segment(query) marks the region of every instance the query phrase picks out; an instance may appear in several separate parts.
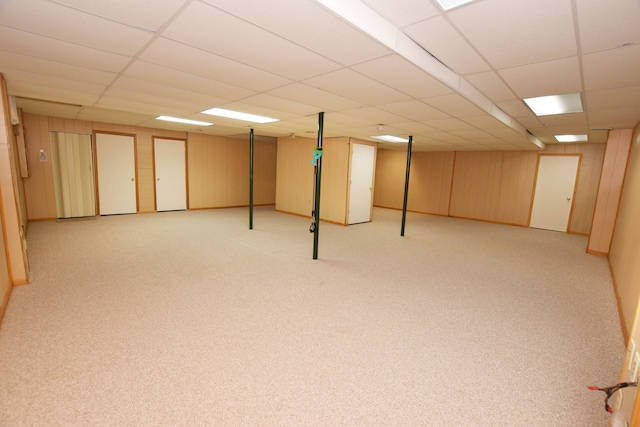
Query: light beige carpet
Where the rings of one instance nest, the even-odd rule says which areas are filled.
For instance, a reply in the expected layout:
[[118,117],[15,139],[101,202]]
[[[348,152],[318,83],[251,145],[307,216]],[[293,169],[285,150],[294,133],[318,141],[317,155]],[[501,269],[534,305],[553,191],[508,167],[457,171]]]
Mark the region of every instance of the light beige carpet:
[[586,386],[617,384],[625,352],[607,259],[585,254],[586,238],[582,236],[408,213],[405,237],[400,237],[401,211],[374,209],[374,222],[346,227],[324,223],[320,225],[318,261],[312,259],[313,236],[307,231],[311,220],[275,212],[270,206],[256,209],[253,230],[249,230],[247,208],[106,217],[86,221],[30,223],[28,240],[32,283],[14,289],[0,332],[0,426],[453,426],[605,426],[608,420],[600,393],[589,392]]

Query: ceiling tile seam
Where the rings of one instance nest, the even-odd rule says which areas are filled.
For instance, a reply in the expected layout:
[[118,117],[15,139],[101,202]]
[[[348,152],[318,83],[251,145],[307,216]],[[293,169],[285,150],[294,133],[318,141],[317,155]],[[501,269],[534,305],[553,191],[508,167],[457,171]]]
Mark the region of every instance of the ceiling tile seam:
[[581,88],[581,97],[583,105],[583,109],[586,111],[587,131],[591,130],[590,119],[590,115],[587,107],[588,101],[586,90],[584,72],[582,41],[580,35],[580,25],[577,2],[576,0],[571,0],[572,17],[574,24],[574,29],[576,44],[576,48],[577,54]]
[[[499,117],[508,116],[479,91],[475,90],[472,96],[477,99],[470,99],[468,96],[471,90],[466,94],[461,91],[461,83],[462,77],[449,68],[408,36],[368,6],[359,0],[314,0],[345,20],[386,45],[408,60],[450,87],[451,87],[468,100],[491,115],[495,112],[500,111]],[[520,132],[523,127],[511,117],[510,121],[502,121],[510,127],[517,123],[516,129]],[[374,17],[375,24],[365,22],[364,16]],[[478,106],[477,101],[480,97],[487,101]],[[531,141],[535,145],[540,146],[541,141]],[[487,111],[487,104],[491,104],[491,109]],[[469,82],[466,87],[473,87]]]
[[129,61],[117,74],[111,82],[107,85],[102,93],[97,100],[92,106],[98,105],[106,93],[120,77],[122,77],[126,71],[157,39],[161,37],[162,32],[195,0],[186,0],[176,11],[174,14],[161,25],[151,38],[135,55],[131,56]]

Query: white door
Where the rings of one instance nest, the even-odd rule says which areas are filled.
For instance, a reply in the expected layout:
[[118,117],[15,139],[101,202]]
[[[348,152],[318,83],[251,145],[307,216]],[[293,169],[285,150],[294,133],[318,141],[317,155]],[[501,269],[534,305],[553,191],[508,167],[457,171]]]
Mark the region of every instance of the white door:
[[186,210],[186,174],[185,151],[185,141],[181,140],[175,140],[154,138],[155,181],[156,191],[156,207],[157,211],[161,211]]
[[351,168],[349,194],[348,224],[353,224],[371,221],[374,169],[375,147],[370,145],[352,143]]
[[135,172],[135,152],[133,136],[106,134],[96,133],[96,149],[98,180],[98,195],[100,214],[104,215],[136,213],[137,207]]
[[530,227],[565,232],[568,228],[568,224],[573,203],[573,198],[579,163],[581,156],[547,155],[540,155],[539,160],[537,178],[534,198],[531,216]]

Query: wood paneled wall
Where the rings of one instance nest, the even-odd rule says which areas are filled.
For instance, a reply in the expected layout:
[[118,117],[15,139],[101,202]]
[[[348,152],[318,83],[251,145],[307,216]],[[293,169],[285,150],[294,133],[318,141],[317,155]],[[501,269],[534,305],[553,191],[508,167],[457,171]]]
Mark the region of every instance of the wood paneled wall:
[[[276,196],[276,210],[310,217],[314,195],[314,168],[312,161],[316,140],[298,137],[294,139],[284,137],[278,138],[277,159]],[[350,151],[350,138],[328,138],[323,141],[322,174],[320,216],[322,220],[333,222],[340,224],[346,224],[348,174]]]
[[[413,211],[524,226],[528,226],[538,157],[538,153],[551,153],[582,154],[582,160],[569,232],[579,234],[589,234],[603,159],[605,144],[561,144],[548,146],[545,151],[464,152],[448,153],[412,153],[408,209]],[[374,206],[402,209],[402,205],[406,167],[406,152],[385,150],[378,150],[374,199]]]
[[[29,161],[30,176],[24,180],[26,202],[29,220],[56,219],[55,193],[53,182],[53,169],[51,163],[50,131],[60,131],[90,134],[98,132],[128,134],[136,136],[136,170],[138,190],[138,212],[155,212],[155,196],[153,142],[153,137],[183,139],[187,141],[188,177],[190,209],[248,205],[249,167],[249,141],[245,140],[132,126],[90,122],[78,120],[53,118],[24,113],[25,131]],[[256,140],[254,146],[254,204],[275,204],[275,142]],[[47,162],[38,161],[38,153],[41,148],[47,156]]]
[[640,222],[637,217],[640,210],[640,126],[638,126],[633,133],[624,182],[621,194],[617,218],[609,252],[609,261],[615,284],[624,328],[627,332],[632,330],[638,306],[640,294]]
[[[195,209],[244,206],[249,205],[249,167],[250,149],[249,140],[190,133],[188,141],[188,172],[189,194],[189,209]],[[275,204],[276,144],[268,141],[254,140],[254,205]]]

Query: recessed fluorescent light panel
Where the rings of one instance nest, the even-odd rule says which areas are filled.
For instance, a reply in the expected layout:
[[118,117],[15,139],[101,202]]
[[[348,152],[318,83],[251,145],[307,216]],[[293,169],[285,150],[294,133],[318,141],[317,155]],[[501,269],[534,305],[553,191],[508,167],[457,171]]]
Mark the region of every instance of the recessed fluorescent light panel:
[[573,93],[575,94],[557,95],[523,99],[525,102],[537,116],[541,116],[583,112],[581,99],[579,93]]
[[214,124],[212,123],[207,122],[185,119],[167,116],[159,116],[155,118],[158,120],[167,121],[180,123],[187,124],[203,126],[210,126]]
[[408,142],[408,139],[406,139],[390,135],[381,135],[377,136],[371,136],[371,138],[382,140],[387,142],[398,143]]
[[448,11],[449,10],[467,3],[469,3],[474,0],[436,0],[441,7],[444,11]]
[[556,140],[559,142],[584,142],[588,141],[588,135],[584,134],[581,134],[577,135],[555,135]]
[[261,123],[261,124],[279,121],[278,119],[256,115],[218,108],[212,108],[201,112],[207,114],[223,117],[257,123]]

